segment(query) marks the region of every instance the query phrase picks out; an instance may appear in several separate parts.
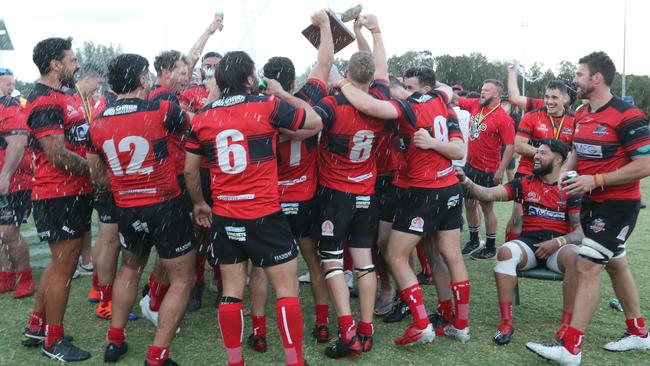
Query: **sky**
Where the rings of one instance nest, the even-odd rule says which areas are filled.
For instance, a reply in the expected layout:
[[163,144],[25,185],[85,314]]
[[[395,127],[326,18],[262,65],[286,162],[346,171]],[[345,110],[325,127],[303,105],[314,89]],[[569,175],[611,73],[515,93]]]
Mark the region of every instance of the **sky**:
[[[121,45],[125,52],[142,54],[153,64],[153,58],[161,51],[173,48],[186,53],[208,25],[216,11],[224,11],[224,29],[211,37],[204,51],[214,50],[223,53],[230,50],[249,51],[259,69],[272,56],[287,56],[293,60],[299,75],[316,59],[316,49],[302,36],[301,31],[310,24],[310,14],[320,8],[328,8],[340,12],[359,3],[364,4],[364,12],[377,14],[388,54],[401,54],[409,50],[429,50],[435,55],[457,55],[480,52],[490,60],[519,60],[529,65],[536,61],[552,69],[562,60],[576,62],[581,57],[595,50],[605,51],[611,56],[620,73],[623,67],[624,0],[560,0],[528,1],[504,0],[422,1],[411,0],[389,1],[318,0],[302,1],[276,0],[190,0],[176,1],[120,0],[104,1],[70,0],[59,2],[33,0],[28,2],[4,0],[0,17],[5,20],[15,51],[0,51],[0,66],[12,69],[18,80],[32,81],[39,77],[31,58],[33,47],[39,40],[54,36],[74,38],[74,47],[81,47],[84,41]],[[641,0],[627,0],[627,32],[625,70],[627,74],[650,75],[650,71],[647,17],[650,12],[650,2]],[[347,59],[357,49],[353,43],[335,56]]]

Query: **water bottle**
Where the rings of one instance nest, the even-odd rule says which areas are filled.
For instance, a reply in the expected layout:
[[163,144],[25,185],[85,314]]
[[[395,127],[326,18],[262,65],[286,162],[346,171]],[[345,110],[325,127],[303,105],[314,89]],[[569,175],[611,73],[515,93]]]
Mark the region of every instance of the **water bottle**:
[[609,303],[610,307],[620,312],[623,312],[623,309],[621,305],[619,300],[616,298],[614,298],[609,301]]
[[6,196],[2,195],[1,197],[0,195],[0,208],[4,208],[8,206],[9,204],[8,200]]

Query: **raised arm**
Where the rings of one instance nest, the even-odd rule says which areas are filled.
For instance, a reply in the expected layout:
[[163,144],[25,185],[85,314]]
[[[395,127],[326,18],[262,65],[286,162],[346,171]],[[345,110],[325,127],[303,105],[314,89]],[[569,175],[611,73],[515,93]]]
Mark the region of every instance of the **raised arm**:
[[286,102],[295,108],[301,108],[305,110],[305,122],[302,129],[293,132],[285,130],[287,135],[290,135],[292,139],[296,139],[301,140],[312,136],[320,132],[323,126],[322,124],[321,117],[315,112],[310,104],[303,100],[285,91],[277,80],[265,78],[264,79],[267,84],[267,87],[264,92],[268,95],[274,95]]
[[207,42],[211,35],[215,33],[218,29],[220,32],[223,28],[223,21],[221,13],[217,13],[209,25],[199,38],[194,44],[189,51],[187,55],[188,59],[188,66],[191,73],[198,61],[201,57],[204,48]]
[[321,10],[312,15],[311,20],[313,25],[319,27],[320,31],[320,42],[318,50],[317,62],[309,76],[311,78],[316,78],[326,83],[328,79],[330,70],[332,66],[334,58],[334,47],[330,24],[329,17],[325,10]]
[[518,85],[518,70],[517,72],[519,66],[517,62],[513,64],[508,65],[507,76],[507,83],[508,97],[511,103],[517,106],[522,109],[525,109],[526,99],[524,96],[521,96]]
[[503,185],[487,188],[474,183],[472,180],[467,177],[461,168],[456,168],[456,174],[461,185],[470,192],[471,196],[483,202],[504,201],[508,201],[510,200],[507,189]]
[[388,69],[386,52],[378,22],[378,20],[376,16],[372,14],[362,15],[361,20],[364,26],[372,33],[373,41],[373,57],[375,65],[375,70],[374,79],[379,80],[388,80]]
[[354,22],[354,26],[353,27],[355,35],[357,42],[359,52],[360,51],[371,53],[372,53],[372,51],[367,41],[362,32],[363,25],[360,18],[356,18]]

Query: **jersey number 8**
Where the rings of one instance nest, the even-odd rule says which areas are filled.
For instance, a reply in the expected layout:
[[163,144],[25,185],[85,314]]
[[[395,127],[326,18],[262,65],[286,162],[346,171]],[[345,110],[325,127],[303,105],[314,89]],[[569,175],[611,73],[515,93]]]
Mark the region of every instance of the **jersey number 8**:
[[374,133],[369,130],[360,130],[352,137],[352,147],[350,151],[349,158],[350,162],[363,162],[367,160],[370,156],[372,149],[373,142],[374,138]]

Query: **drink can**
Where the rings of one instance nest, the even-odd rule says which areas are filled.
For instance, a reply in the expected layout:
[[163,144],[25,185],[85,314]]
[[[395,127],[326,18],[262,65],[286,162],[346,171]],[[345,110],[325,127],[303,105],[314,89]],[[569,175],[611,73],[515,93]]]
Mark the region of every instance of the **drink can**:
[[580,175],[575,171],[567,171],[566,174],[566,178],[568,179],[572,179],[577,177]]

